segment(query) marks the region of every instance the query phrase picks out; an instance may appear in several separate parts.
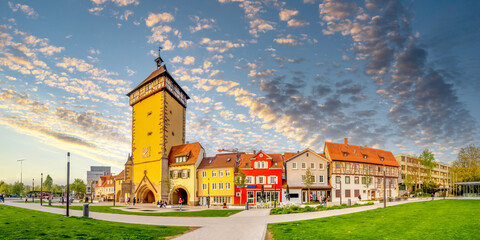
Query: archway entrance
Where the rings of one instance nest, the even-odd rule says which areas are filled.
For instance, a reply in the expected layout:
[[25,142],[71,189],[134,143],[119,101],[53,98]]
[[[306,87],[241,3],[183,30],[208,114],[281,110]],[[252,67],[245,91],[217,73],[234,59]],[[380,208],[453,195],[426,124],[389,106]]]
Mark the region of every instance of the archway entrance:
[[173,194],[172,200],[172,204],[178,204],[179,202],[179,198],[182,198],[183,204],[184,205],[188,205],[188,194],[186,190],[182,188],[178,188]]
[[143,203],[151,203],[155,202],[155,198],[154,193],[150,190],[148,190],[144,195],[143,199]]
[[121,198],[121,191],[118,191],[116,194],[116,202],[120,202]]

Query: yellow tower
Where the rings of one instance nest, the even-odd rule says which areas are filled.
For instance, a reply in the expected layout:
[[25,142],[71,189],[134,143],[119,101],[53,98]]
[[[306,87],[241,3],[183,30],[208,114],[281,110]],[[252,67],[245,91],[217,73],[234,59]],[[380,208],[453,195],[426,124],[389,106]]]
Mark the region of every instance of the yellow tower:
[[148,203],[167,199],[169,190],[168,187],[168,158],[169,152],[172,146],[185,144],[185,131],[186,111],[187,101],[189,97],[168,72],[165,65],[161,65],[163,61],[159,55],[156,60],[158,68],[150,74],[147,78],[131,91],[127,94],[132,110],[132,170],[128,177],[131,181],[131,196],[135,196],[138,202]]

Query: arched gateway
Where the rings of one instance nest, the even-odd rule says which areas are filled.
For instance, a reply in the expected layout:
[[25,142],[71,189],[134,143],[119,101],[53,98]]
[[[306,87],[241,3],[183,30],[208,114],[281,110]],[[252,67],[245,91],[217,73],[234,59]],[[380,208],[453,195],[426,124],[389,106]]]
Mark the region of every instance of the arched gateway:
[[184,205],[188,205],[188,199],[189,195],[186,189],[182,187],[179,187],[173,192],[172,197],[172,204],[178,204],[179,202],[179,198],[182,198],[183,204]]

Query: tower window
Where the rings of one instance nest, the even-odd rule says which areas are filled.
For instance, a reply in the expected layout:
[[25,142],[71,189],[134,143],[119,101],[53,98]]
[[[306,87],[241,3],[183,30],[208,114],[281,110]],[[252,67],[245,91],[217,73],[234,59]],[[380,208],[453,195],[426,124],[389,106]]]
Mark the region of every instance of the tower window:
[[152,132],[148,132],[147,136],[148,134],[148,136],[152,135]]
[[172,114],[172,111],[170,109],[169,113]]
[[174,132],[172,130],[172,136],[174,136]]
[[152,111],[149,111],[147,114],[147,116],[150,116],[152,113]]

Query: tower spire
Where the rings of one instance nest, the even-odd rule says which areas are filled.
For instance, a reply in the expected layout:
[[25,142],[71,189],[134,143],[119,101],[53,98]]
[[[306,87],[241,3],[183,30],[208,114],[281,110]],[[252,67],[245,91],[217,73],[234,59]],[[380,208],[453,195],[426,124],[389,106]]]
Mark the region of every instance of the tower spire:
[[160,55],[161,49],[164,49],[160,46],[159,45],[158,52],[158,56],[155,60],[155,61],[157,65],[157,69],[160,68],[162,63],[164,62]]

